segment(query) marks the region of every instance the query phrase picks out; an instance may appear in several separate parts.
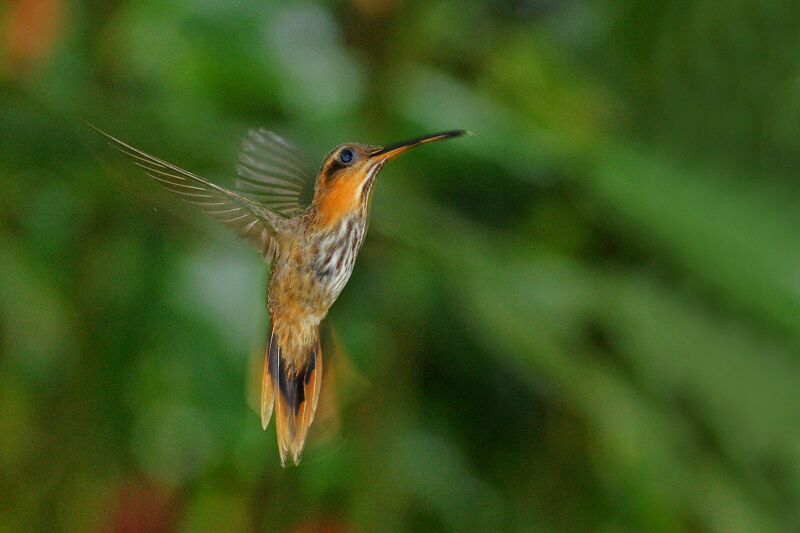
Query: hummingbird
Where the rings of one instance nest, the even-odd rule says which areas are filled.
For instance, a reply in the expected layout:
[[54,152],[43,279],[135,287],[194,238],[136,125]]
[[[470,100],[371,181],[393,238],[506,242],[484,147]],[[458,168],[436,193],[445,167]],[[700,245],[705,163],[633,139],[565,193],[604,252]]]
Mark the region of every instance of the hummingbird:
[[231,190],[140,150],[90,125],[107,140],[108,144],[129,158],[133,164],[170,191],[237,232],[239,237],[250,240],[272,268],[268,288],[267,304],[271,325],[263,372],[260,408],[262,428],[266,429],[274,411],[281,464],[285,466],[288,458],[294,465],[299,464],[309,428],[312,424],[320,395],[323,366],[319,326],[349,280],[366,233],[373,186],[378,173],[387,161],[412,148],[423,144],[468,134],[462,129],[426,135],[382,147],[350,142],[337,146],[327,154],[317,172],[312,171],[301,151],[284,138],[263,128],[251,130],[243,140],[237,170],[236,190]]

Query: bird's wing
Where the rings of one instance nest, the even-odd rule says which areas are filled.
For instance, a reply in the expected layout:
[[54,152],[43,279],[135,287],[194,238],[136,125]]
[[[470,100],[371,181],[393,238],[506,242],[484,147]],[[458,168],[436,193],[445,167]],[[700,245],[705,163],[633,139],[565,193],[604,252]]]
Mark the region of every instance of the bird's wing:
[[266,206],[273,211],[287,217],[299,215],[313,199],[315,172],[302,151],[286,140],[273,132],[261,128],[251,130],[242,141],[242,148],[239,154],[237,189],[248,197]]
[[264,257],[270,259],[275,250],[277,233],[276,227],[280,227],[281,218],[264,206],[235,192],[215,184],[203,178],[140,150],[90,125],[93,129],[106,138],[109,145],[129,158],[132,163],[165,188],[181,197],[185,201],[196,206],[206,214],[235,230],[240,237],[251,240]]

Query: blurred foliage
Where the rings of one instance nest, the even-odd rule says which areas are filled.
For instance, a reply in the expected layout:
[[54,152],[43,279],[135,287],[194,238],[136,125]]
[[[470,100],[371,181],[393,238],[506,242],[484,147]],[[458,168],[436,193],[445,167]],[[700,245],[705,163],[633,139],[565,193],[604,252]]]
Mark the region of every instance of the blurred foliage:
[[[0,530],[255,531],[797,531],[800,527],[800,114],[800,5],[794,2],[621,2],[561,2],[553,0],[278,2],[13,0],[0,6],[0,470]],[[441,129],[468,128],[477,135],[423,148],[386,167],[376,187],[370,232],[349,285],[330,314],[352,377],[341,382],[341,424],[310,443],[300,468],[280,469],[273,426],[263,433],[251,397],[266,343],[265,268],[248,245],[152,198],[143,183],[121,180],[91,157],[92,137],[79,118],[191,170],[229,184],[239,138],[252,126],[265,125],[304,144],[317,162],[329,148],[348,139],[382,144]]]

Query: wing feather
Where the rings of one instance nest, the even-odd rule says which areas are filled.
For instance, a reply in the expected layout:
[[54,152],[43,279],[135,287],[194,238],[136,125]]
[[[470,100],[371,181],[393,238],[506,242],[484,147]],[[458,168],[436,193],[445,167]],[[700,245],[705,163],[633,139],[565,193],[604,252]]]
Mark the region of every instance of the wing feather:
[[269,259],[276,249],[275,240],[280,223],[280,217],[270,211],[268,206],[262,205],[238,193],[215,184],[199,176],[140,150],[90,125],[89,126],[107,139],[110,146],[130,159],[133,165],[143,170],[145,174],[186,202],[197,207],[207,215],[218,220],[236,231],[239,236],[251,240],[263,255]]
[[287,140],[268,130],[262,128],[251,130],[243,140],[237,170],[239,177],[236,184],[237,190],[284,216],[296,216],[306,208],[313,196],[315,173],[302,152]]

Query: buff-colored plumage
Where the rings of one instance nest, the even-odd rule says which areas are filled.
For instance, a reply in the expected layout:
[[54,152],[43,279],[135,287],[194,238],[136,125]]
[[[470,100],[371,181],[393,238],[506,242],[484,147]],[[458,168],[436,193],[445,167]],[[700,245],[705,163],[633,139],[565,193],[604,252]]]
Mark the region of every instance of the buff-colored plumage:
[[165,187],[235,230],[242,237],[251,240],[272,265],[268,296],[268,307],[272,322],[262,383],[261,418],[265,430],[274,412],[281,460],[298,464],[318,404],[323,375],[323,360],[320,346],[319,325],[349,279],[365,235],[372,187],[379,170],[388,159],[414,146],[463,134],[457,131],[426,136],[382,148],[356,143],[341,145],[328,154],[315,177],[299,151],[281,137],[265,130],[253,130],[244,140],[238,171],[237,192],[227,189],[137,149],[101,132],[112,146],[130,158],[132,162]]

